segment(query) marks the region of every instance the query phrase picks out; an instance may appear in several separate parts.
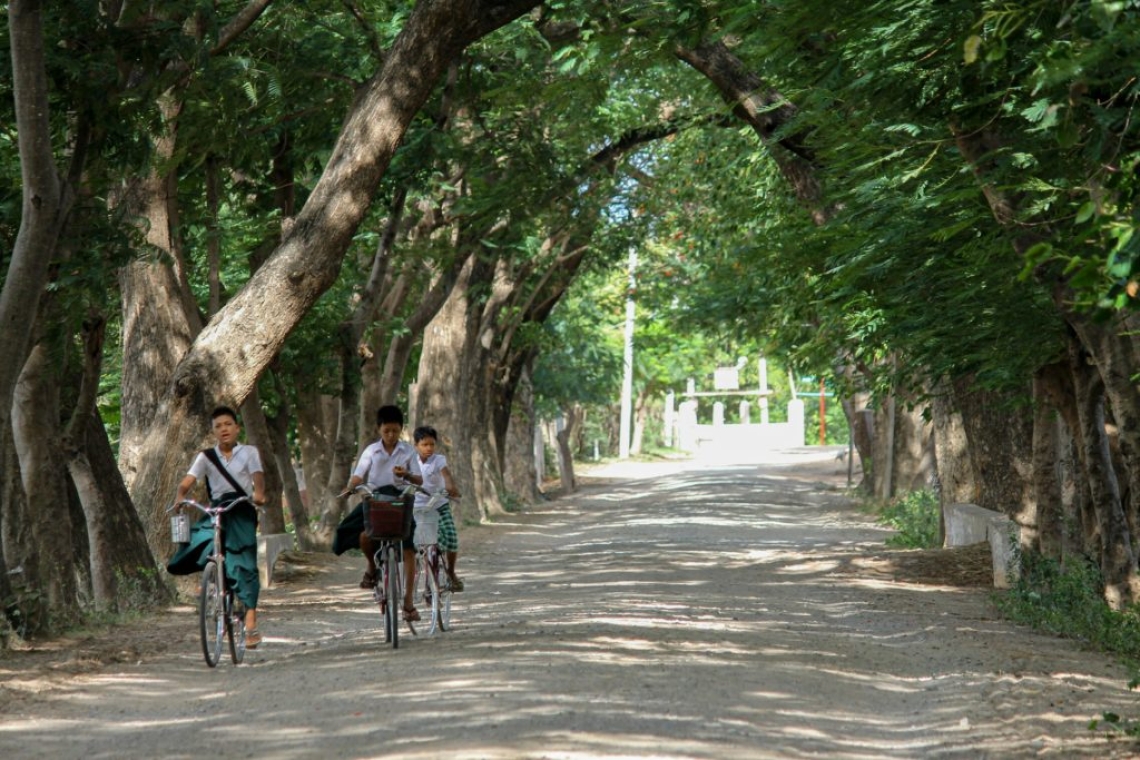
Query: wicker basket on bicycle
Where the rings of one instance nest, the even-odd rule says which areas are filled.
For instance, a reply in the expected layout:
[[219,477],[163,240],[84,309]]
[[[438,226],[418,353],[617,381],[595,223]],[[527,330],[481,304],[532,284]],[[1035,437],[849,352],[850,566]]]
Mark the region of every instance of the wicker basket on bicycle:
[[366,502],[365,519],[365,529],[369,537],[375,539],[405,539],[410,535],[413,516],[413,499],[412,494],[402,498],[374,493]]

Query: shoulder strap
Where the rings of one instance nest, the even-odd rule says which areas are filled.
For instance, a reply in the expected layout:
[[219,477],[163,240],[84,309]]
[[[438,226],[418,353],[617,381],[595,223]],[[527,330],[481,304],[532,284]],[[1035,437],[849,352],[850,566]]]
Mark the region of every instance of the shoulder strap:
[[[202,451],[220,473],[235,489],[239,493],[243,496],[248,496],[245,490],[236,480],[227,468],[223,465],[214,448],[208,448]],[[209,491],[209,481],[207,477],[207,491]]]

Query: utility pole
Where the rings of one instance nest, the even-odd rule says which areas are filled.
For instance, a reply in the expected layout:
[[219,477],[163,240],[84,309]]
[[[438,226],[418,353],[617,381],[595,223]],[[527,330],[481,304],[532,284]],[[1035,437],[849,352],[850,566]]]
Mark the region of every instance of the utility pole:
[[635,306],[634,297],[636,290],[635,272],[637,263],[637,251],[631,248],[629,256],[629,280],[627,292],[623,368],[623,376],[619,438],[619,457],[626,460],[630,455],[632,431],[633,347],[633,342],[635,323]]

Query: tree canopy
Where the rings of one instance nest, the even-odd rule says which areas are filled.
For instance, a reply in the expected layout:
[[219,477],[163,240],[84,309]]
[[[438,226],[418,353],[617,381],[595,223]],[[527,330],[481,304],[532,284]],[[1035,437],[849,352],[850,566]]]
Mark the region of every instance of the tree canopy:
[[[199,441],[194,422],[212,402],[242,403],[286,482],[298,458],[322,506],[290,517],[331,528],[343,508],[332,497],[369,429],[369,408],[394,400],[454,436],[459,475],[473,482],[481,516],[494,515],[507,484],[511,424],[585,404],[612,415],[619,385],[627,255],[638,251],[635,386],[645,412],[703,368],[763,354],[780,368],[830,379],[845,397],[929,399],[953,391],[959,416],[987,393],[1010,409],[1045,408],[1045,380],[1066,375],[1050,392],[1087,479],[1102,482],[1111,525],[1131,521],[1140,487],[1140,406],[1135,390],[1136,215],[1138,8],[1119,2],[765,1],[546,2],[168,3],[155,13],[133,3],[72,3],[67,10],[27,0],[8,4],[0,104],[0,248],[5,298],[20,297],[27,338],[0,343],[12,379],[35,356],[68,382],[35,386],[58,412],[44,436],[61,442],[68,418],[87,419],[86,398],[98,399],[100,432],[113,449],[152,548],[158,550],[159,502]],[[29,499],[68,499],[27,478],[5,481],[0,525],[20,526]],[[27,209],[32,176],[59,182],[59,221],[36,220]],[[1098,536],[1106,570],[1135,567],[1130,538],[1104,526]],[[1112,483],[1097,468],[1106,421],[1116,424],[1125,463]],[[25,475],[43,467],[18,428],[9,452]],[[39,113],[44,144],[31,146],[26,118]],[[993,498],[1026,504],[1033,486]],[[12,527],[3,538],[16,560],[20,536]],[[36,374],[26,373],[20,392],[30,399]]]

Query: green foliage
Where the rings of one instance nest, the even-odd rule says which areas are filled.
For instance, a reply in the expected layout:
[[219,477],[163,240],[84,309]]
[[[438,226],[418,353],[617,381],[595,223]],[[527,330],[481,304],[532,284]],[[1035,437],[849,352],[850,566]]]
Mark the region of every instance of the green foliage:
[[1135,307],[1140,242],[1133,237],[1137,198],[1136,167],[1140,161],[1140,130],[1133,115],[1139,95],[1137,58],[1140,53],[1140,8],[1135,3],[1105,2],[985,2],[965,46],[964,59],[973,67],[977,81],[1005,82],[1006,129],[1020,131],[1019,144],[1033,147],[1034,170],[1020,178],[1035,225],[1049,237],[1037,244],[1026,262],[1027,272],[1055,269],[1068,278],[1082,306],[1114,310]]
[[1106,712],[1102,714],[1102,720],[1093,719],[1089,723],[1089,730],[1095,730],[1102,728],[1125,736],[1134,737],[1140,737],[1140,720],[1124,718],[1118,714],[1113,712]]
[[937,495],[930,490],[912,491],[879,511],[878,521],[895,529],[899,532],[887,539],[887,545],[911,548],[935,548],[940,546],[940,507]]
[[[951,124],[1000,104],[1005,85],[998,76],[982,85],[962,69],[957,39],[965,39],[976,19],[976,3],[913,2],[901,14],[897,3],[809,2],[748,5],[756,19],[732,18],[737,30],[747,30],[735,51],[797,106],[797,115],[779,136],[800,136],[821,182],[829,222],[817,227],[792,200],[770,152],[757,150],[755,134],[726,130],[684,133],[654,155],[655,175],[663,186],[656,240],[683,243],[677,254],[688,327],[739,335],[763,336],[767,355],[786,357],[804,372],[829,376],[838,356],[873,368],[889,353],[897,358],[898,378],[915,386],[928,376],[973,374],[984,387],[1018,387],[1030,371],[1062,351],[1061,326],[1046,288],[1020,278],[1023,266],[982,198],[975,175],[966,170],[951,133]],[[1031,137],[1004,159],[1015,188],[1058,187],[1055,176],[1041,172],[1037,137]],[[1008,121],[1026,118],[1008,112]]]
[[1083,557],[1070,557],[1064,565],[1035,553],[1023,553],[1019,578],[1011,590],[997,599],[1002,612],[1016,621],[1050,633],[1078,640],[1092,648],[1122,656],[1134,670],[1140,666],[1140,610],[1117,611],[1110,608],[1104,598],[1103,578],[1096,564]]
[[614,390],[620,387],[623,360],[622,327],[624,307],[619,294],[601,278],[593,275],[577,283],[572,293],[563,299],[543,326],[541,349],[534,366],[533,376],[536,404],[542,415],[551,417],[567,404],[599,405],[609,403],[614,397]]

